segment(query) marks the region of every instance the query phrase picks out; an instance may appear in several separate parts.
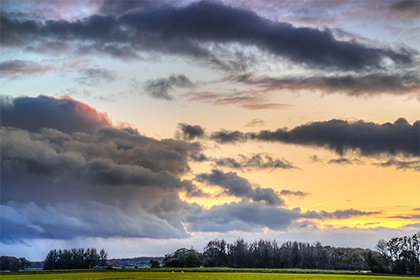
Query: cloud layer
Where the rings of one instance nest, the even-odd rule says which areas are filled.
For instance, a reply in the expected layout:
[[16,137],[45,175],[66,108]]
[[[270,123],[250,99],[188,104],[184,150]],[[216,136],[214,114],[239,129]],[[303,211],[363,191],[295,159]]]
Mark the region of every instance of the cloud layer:
[[[263,51],[309,67],[351,70],[379,69],[384,67],[384,61],[388,60],[396,64],[409,65],[413,62],[414,52],[406,48],[396,49],[366,45],[357,42],[337,40],[329,29],[322,30],[305,27],[296,27],[284,22],[275,22],[264,18],[251,11],[222,5],[217,3],[202,1],[180,7],[166,6],[160,8],[133,10],[118,17],[107,15],[92,15],[81,20],[72,21],[60,20],[37,21],[14,18],[11,14],[1,13],[2,43],[4,47],[22,47],[38,52],[47,50],[58,52],[70,49],[80,54],[85,54],[95,52],[106,53],[116,57],[128,58],[139,57],[138,51],[143,50],[203,58],[216,65],[224,62],[216,58],[218,54],[211,52],[208,43],[223,44],[239,43],[245,46],[254,46]],[[123,4],[108,5],[111,10],[118,10]],[[103,13],[108,10],[104,6]]]
[[392,123],[377,124],[361,121],[351,123],[347,121],[334,119],[329,121],[321,122],[315,122],[295,127],[291,130],[281,129],[274,131],[263,130],[256,133],[244,133],[240,131],[229,131],[223,130],[211,133],[210,139],[220,143],[231,143],[244,142],[250,140],[285,143],[290,144],[328,148],[340,155],[344,155],[345,152],[351,150],[358,151],[365,156],[375,156],[383,153],[393,155],[401,154],[411,156],[419,156],[419,136],[420,122],[416,121],[411,126],[405,119],[401,118]]
[[0,105],[1,117],[1,126],[10,126],[29,130],[36,133],[40,128],[53,128],[67,133],[80,132],[92,132],[97,129],[111,126],[109,119],[105,113],[99,113],[88,105],[74,100],[69,97],[64,97],[60,99],[56,99],[52,97],[41,95],[35,98],[31,97],[19,97],[12,100],[3,99]]

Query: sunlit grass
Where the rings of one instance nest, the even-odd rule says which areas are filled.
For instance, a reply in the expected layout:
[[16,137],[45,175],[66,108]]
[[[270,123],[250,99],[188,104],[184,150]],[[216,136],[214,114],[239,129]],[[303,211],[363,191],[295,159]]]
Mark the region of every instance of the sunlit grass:
[[[219,268],[215,269],[211,268],[197,269],[172,269],[168,268],[159,270],[143,269],[129,269],[109,271],[51,271],[47,272],[41,271],[27,272],[23,272],[16,274],[2,273],[0,278],[6,280],[8,279],[13,280],[68,280],[72,279],[83,280],[115,280],[119,279],[136,280],[173,279],[177,279],[192,280],[196,279],[205,280],[234,280],[281,279],[287,280],[292,279],[304,280],[309,279],[313,280],[316,279],[339,279],[344,280],[367,279],[382,279],[399,280],[418,279],[418,277],[388,276],[363,275],[356,271],[338,271],[304,270],[257,269],[241,269]],[[353,273],[351,274],[338,274],[340,273]]]

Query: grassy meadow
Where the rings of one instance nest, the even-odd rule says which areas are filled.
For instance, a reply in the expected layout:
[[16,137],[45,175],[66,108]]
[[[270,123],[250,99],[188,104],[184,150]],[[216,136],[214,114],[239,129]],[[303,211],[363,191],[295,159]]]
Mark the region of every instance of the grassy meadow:
[[78,271],[28,271],[17,273],[2,273],[0,279],[5,280],[70,280],[74,279],[81,280],[121,280],[125,279],[130,280],[156,280],[160,279],[209,280],[255,280],[260,279],[264,280],[279,279],[289,280],[293,279],[304,280],[313,280],[317,279],[321,280],[336,279],[346,280],[365,279],[382,279],[399,280],[420,279],[417,277],[395,276],[362,275],[356,272],[342,271],[319,271],[281,270],[263,270],[241,269],[236,270],[228,269],[203,269],[202,271],[194,270],[174,270],[166,269],[162,270],[140,269],[135,270],[131,269],[123,269],[110,271],[94,271],[90,270]]

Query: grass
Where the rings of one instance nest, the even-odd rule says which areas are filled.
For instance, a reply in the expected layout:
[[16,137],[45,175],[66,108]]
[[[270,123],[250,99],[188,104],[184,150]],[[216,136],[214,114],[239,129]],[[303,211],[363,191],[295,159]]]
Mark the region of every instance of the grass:
[[1,280],[94,280],[155,280],[159,279],[208,280],[255,280],[259,279],[266,280],[276,279],[287,280],[295,279],[302,280],[316,280],[314,279],[325,280],[334,279],[347,280],[364,279],[369,280],[380,279],[399,280],[420,279],[417,277],[395,276],[362,275],[363,273],[352,271],[334,271],[275,269],[240,269],[220,268],[178,269],[165,268],[156,270],[150,269],[121,269],[110,271],[74,270],[44,271],[26,271],[18,273],[1,273]]

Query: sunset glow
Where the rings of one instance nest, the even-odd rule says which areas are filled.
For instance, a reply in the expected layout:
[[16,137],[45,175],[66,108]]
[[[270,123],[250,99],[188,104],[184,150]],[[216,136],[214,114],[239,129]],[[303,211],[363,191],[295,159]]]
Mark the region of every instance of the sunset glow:
[[32,260],[41,260],[52,247],[106,247],[110,257],[161,256],[180,247],[202,249],[212,238],[224,238],[231,241],[239,237],[252,241],[261,238],[282,241],[320,242],[324,245],[374,248],[378,239],[415,234],[420,228],[420,109],[420,16],[419,1],[305,1],[237,0],[217,1],[114,1],[110,0],[68,1],[24,0],[20,1],[1,1],[1,57],[0,64],[1,108],[1,217],[0,254],[24,256]]

